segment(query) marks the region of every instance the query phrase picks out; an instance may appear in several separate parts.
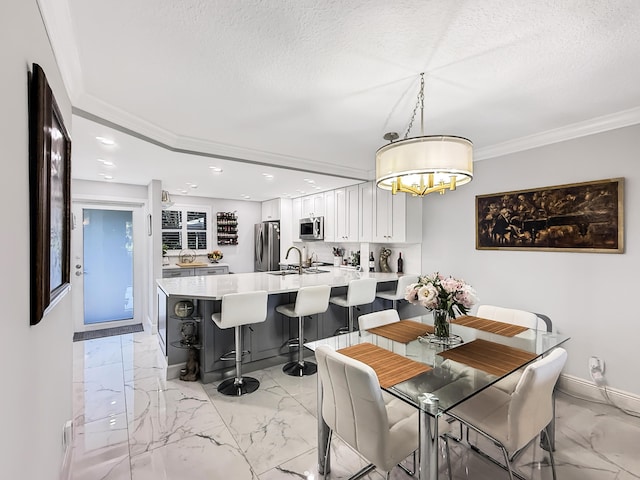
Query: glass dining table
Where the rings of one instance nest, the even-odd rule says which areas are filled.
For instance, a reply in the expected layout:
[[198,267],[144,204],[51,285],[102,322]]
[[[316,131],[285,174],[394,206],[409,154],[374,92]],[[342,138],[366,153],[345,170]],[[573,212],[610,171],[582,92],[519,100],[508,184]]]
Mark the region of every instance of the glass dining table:
[[[395,359],[405,358],[408,363],[406,368],[396,368],[397,372],[404,370],[396,382],[393,378],[379,379],[383,390],[415,407],[419,412],[419,460],[418,479],[423,480],[436,480],[438,476],[438,417],[499,381],[517,383],[517,374],[508,376],[567,341],[570,337],[557,333],[523,328],[519,333],[509,336],[463,325],[451,324],[451,334],[459,341],[454,345],[444,345],[432,341],[426,333],[432,323],[432,314],[401,321],[414,332],[421,330],[419,324],[425,324],[425,335],[415,335],[416,339],[399,341],[397,337],[376,329],[377,333],[358,331],[306,343],[305,347],[313,351],[320,345],[328,345],[350,356],[360,348],[380,355],[381,363],[389,363],[385,356],[390,355]],[[330,456],[325,463],[324,454],[329,437],[329,430],[321,415],[322,387],[318,374],[318,470],[320,474],[330,471]],[[418,370],[427,370],[412,376],[408,373],[415,364],[420,364]],[[396,331],[402,325],[396,324]],[[376,358],[372,353],[368,358]]]

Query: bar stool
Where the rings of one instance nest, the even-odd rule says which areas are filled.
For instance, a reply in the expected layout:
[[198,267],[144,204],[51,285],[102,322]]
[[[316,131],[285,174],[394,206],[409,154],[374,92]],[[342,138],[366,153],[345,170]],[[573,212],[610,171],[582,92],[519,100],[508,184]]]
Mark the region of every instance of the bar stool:
[[418,281],[418,274],[405,274],[398,279],[397,284],[395,290],[386,290],[377,292],[376,297],[379,298],[392,301],[392,308],[397,310],[397,301],[405,298],[406,293],[406,289],[409,285]]
[[364,278],[360,279],[351,280],[348,285],[347,295],[336,296],[330,297],[329,302],[333,304],[348,308],[348,327],[343,327],[337,330],[337,333],[349,333],[353,331],[353,312],[352,307],[356,307],[360,305],[369,304],[375,301],[377,281],[373,278]]
[[226,379],[218,386],[217,390],[224,395],[237,396],[254,392],[259,388],[260,382],[256,378],[242,376],[241,368],[243,351],[242,346],[242,325],[265,322],[267,314],[267,291],[257,291],[253,292],[228,294],[222,297],[221,312],[212,314],[211,318],[220,329],[235,328],[235,363],[236,367],[235,378]]
[[297,342],[298,350],[298,360],[290,362],[284,365],[283,372],[291,376],[299,376],[312,375],[316,373],[317,367],[315,363],[303,360],[303,347],[304,317],[325,312],[328,308],[329,297],[331,288],[327,285],[301,287],[297,294],[295,304],[290,304],[280,305],[276,307],[276,311],[288,317],[298,317],[298,338]]

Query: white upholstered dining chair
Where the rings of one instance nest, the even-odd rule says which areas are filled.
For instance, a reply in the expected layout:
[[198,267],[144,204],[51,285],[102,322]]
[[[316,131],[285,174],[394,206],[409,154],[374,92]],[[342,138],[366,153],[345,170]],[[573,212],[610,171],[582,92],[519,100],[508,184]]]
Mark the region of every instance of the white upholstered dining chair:
[[[535,313],[525,311],[521,310],[490,305],[479,305],[477,312],[478,317],[501,322],[516,325],[535,330],[541,327],[538,322],[540,321]],[[519,380],[522,372],[523,371],[519,370],[506,377],[495,384],[495,386],[507,393],[512,393]],[[524,338],[528,338],[532,337],[533,332],[527,331],[517,335]]]
[[401,321],[400,320],[397,310],[393,309],[388,309],[374,312],[360,316],[358,319],[359,331],[366,330],[393,323]]
[[[509,394],[492,386],[447,413],[471,429],[486,437],[502,450],[505,465],[485,454],[476,447],[471,448],[507,470],[510,480],[514,477],[511,464],[515,457],[532,441],[540,434],[548,437],[549,433],[547,427],[553,418],[553,390],[567,359],[567,352],[561,348],[556,348],[546,356],[527,366],[513,392]],[[556,479],[555,465],[552,450],[549,450],[553,479]]]
[[[334,433],[371,463],[350,478],[358,478],[376,468],[386,472],[386,479],[394,467],[413,453],[414,457],[414,472],[408,471],[404,466],[399,465],[412,476],[415,472],[415,452],[419,447],[418,428],[418,410],[403,401],[388,394],[381,389],[376,373],[370,366],[337,352],[329,346],[321,345],[315,351],[323,393],[323,399],[320,413],[330,430],[325,453],[325,465],[331,442],[331,438]],[[442,420],[442,432],[446,432],[448,425]]]
[[535,313],[525,311],[521,310],[490,305],[479,305],[477,312],[477,316],[483,318],[520,326],[536,330],[537,329],[545,329],[546,325],[539,325],[540,320]]

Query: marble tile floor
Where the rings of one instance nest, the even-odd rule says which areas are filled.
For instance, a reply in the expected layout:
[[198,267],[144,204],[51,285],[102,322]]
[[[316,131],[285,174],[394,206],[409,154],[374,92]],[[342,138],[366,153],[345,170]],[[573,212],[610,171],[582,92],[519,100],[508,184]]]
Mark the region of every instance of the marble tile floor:
[[[216,480],[245,480],[319,479],[316,467],[316,377],[294,378],[283,374],[278,366],[251,373],[261,381],[260,390],[239,399],[219,395],[214,384],[165,380],[165,363],[154,335],[142,332],[74,343],[74,414],[75,436],[72,475],[73,480]],[[556,463],[559,480],[623,480],[640,479],[640,419],[629,417],[611,407],[579,400],[560,394],[557,403],[557,440]],[[453,479],[491,480],[508,478],[507,473],[478,456],[464,445],[450,442]],[[331,479],[345,479],[367,463],[338,439],[333,439]],[[517,461],[518,470],[528,478],[543,480],[552,478],[547,457],[535,441]],[[391,477],[398,480],[411,478],[397,467]],[[447,479],[445,462],[441,461],[440,478]],[[379,480],[384,477],[374,470],[367,478]],[[496,455],[491,446],[483,443],[482,447]]]

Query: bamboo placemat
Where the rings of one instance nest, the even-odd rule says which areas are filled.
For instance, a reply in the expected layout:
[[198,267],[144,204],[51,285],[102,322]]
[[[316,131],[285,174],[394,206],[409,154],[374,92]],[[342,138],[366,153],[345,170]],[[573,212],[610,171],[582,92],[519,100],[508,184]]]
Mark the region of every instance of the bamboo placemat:
[[431,370],[431,367],[394,353],[367,342],[338,350],[338,352],[345,355],[360,361],[370,366],[376,372],[381,387],[387,388],[402,382],[427,371]]
[[367,330],[371,333],[402,343],[406,344],[427,333],[433,333],[434,331],[432,326],[409,320],[400,320],[400,321]]
[[450,321],[452,323],[497,334],[508,337],[512,337],[528,330],[527,327],[496,321],[474,316],[462,316]]
[[515,370],[536,357],[536,355],[530,352],[480,339],[477,339],[470,342],[442,352],[439,355],[444,358],[453,360],[494,375],[501,376]]

